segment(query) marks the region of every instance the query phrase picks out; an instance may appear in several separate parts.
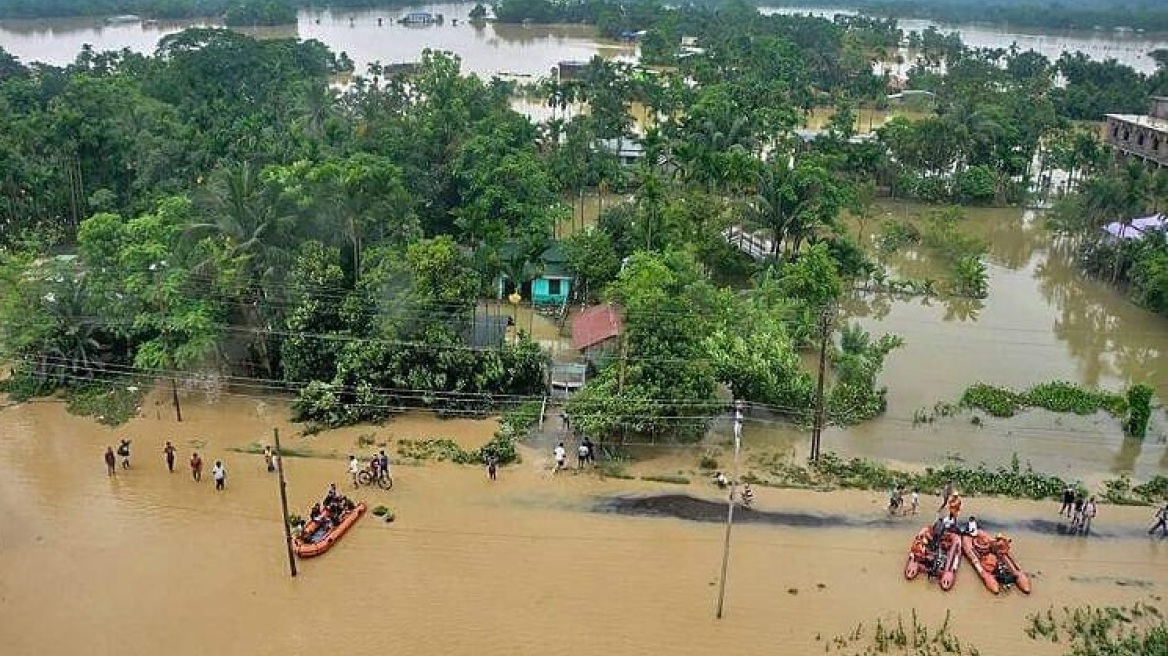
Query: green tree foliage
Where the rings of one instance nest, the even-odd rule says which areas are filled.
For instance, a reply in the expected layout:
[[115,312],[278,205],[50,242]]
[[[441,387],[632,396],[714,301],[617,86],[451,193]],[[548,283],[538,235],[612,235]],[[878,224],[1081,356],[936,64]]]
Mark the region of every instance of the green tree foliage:
[[850,324],[842,328],[839,348],[832,357],[832,363],[836,373],[836,381],[828,395],[828,412],[832,421],[844,424],[859,423],[883,413],[887,406],[886,396],[887,388],[878,385],[877,378],[889,353],[904,344],[903,338],[893,335],[884,335],[875,340],[857,324]]
[[702,312],[711,309],[713,290],[706,284],[692,259],[677,252],[665,254],[635,253],[610,289],[612,299],[623,309],[622,355],[599,372],[592,382],[569,400],[568,411],[581,431],[604,438],[634,436],[654,440],[693,440],[703,436],[708,419],[719,410],[714,398],[715,376],[705,352],[704,338],[709,329]]

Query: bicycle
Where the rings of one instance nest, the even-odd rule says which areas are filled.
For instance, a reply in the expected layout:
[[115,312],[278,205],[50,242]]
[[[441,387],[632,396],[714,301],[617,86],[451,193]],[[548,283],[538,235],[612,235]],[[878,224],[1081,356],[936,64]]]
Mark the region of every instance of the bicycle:
[[375,485],[384,490],[390,490],[393,486],[393,478],[387,473],[382,473],[374,474],[371,468],[367,468],[358,473],[358,484],[370,486]]

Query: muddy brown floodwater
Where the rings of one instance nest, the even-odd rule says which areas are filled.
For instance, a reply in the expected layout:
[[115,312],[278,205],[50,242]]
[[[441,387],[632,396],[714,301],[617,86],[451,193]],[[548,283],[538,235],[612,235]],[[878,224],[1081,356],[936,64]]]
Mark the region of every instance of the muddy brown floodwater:
[[[826,529],[747,523],[735,529],[724,620],[712,618],[723,532],[718,524],[600,512],[614,497],[662,492],[661,485],[575,474],[548,474],[546,454],[524,449],[522,464],[505,468],[493,485],[479,468],[448,465],[396,466],[394,490],[351,492],[359,499],[393,508],[399,518],[390,526],[367,516],[325,556],[302,563],[298,579],[287,577],[276,482],[256,456],[229,449],[267,440],[273,427],[280,428],[289,446],[345,455],[363,434],[377,441],[445,435],[469,445],[490,438],[493,421],[440,421],[416,413],[388,425],[300,438],[281,404],[225,397],[215,406],[188,397],[184,422],[177,425],[152,397],[139,418],[114,431],[66,414],[59,403],[28,403],[0,410],[0,517],[0,643],[11,656],[142,655],[357,653],[612,655],[742,653],[822,654],[824,639],[846,632],[858,623],[912,612],[937,625],[949,608],[956,632],[989,654],[1056,654],[1054,647],[1023,643],[1024,615],[1056,604],[1128,603],[1162,593],[1168,581],[1168,542],[1138,537],[1147,509],[1103,508],[1097,525],[1116,537],[1076,539],[1019,529],[1015,549],[1026,568],[1037,573],[1035,594],[991,597],[966,570],[948,595],[923,581],[903,581],[903,554],[918,522],[886,523],[876,495],[758,489],[757,510],[850,518],[846,525]],[[335,480],[346,490],[341,458],[286,458],[291,505],[300,513]],[[193,483],[184,469],[168,475],[162,461],[161,444],[169,438],[180,448],[180,466],[193,448],[228,465],[227,491],[216,494],[208,481]],[[966,504],[986,521],[1013,526],[1055,515],[1052,505],[971,499]],[[134,467],[107,479],[100,452],[120,436],[133,437]],[[716,501],[716,491],[694,484],[685,493]]]

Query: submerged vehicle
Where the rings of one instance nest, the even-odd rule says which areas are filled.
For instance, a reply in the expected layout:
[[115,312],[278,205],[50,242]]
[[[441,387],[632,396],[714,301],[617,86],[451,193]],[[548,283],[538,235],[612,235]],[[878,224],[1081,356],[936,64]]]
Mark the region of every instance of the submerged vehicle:
[[344,514],[336,524],[322,526],[316,521],[308,522],[293,540],[293,549],[297,556],[301,558],[313,557],[324,553],[330,549],[336,541],[340,539],[366,511],[366,503],[359,503],[351,510]]
[[953,588],[956,581],[956,573],[960,563],[962,541],[958,533],[950,527],[939,525],[923,527],[917,534],[911,543],[904,573],[906,579],[913,580],[923,572],[931,579],[938,578],[941,589],[947,591]]
[[961,537],[963,553],[978,574],[986,588],[996,595],[1002,590],[1014,587],[1026,594],[1031,593],[1031,583],[1029,577],[1018,564],[1011,553],[1011,539],[1000,533],[992,537],[982,529]]

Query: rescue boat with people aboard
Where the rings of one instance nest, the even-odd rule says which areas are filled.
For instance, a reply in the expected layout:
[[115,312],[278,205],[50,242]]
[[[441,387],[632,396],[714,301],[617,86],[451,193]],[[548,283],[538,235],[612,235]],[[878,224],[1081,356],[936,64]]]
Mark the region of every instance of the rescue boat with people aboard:
[[940,529],[940,536],[934,527],[926,526],[919,531],[911,543],[904,573],[906,579],[913,580],[923,572],[928,574],[929,578],[938,578],[941,590],[948,591],[956,584],[956,573],[960,563],[961,553],[961,537],[950,527],[946,526]]
[[977,572],[983,583],[990,592],[997,594],[1003,589],[1013,586],[1025,594],[1031,593],[1031,583],[1028,576],[1017,563],[1010,551],[1012,540],[1000,533],[993,537],[983,530],[979,529],[971,534],[964,535],[961,539],[963,553]]
[[357,504],[353,509],[346,513],[337,524],[327,529],[318,525],[317,521],[311,521],[307,523],[297,536],[293,537],[293,549],[296,555],[301,558],[307,558],[317,556],[326,552],[339,540],[366,511],[367,505],[363,502]]

